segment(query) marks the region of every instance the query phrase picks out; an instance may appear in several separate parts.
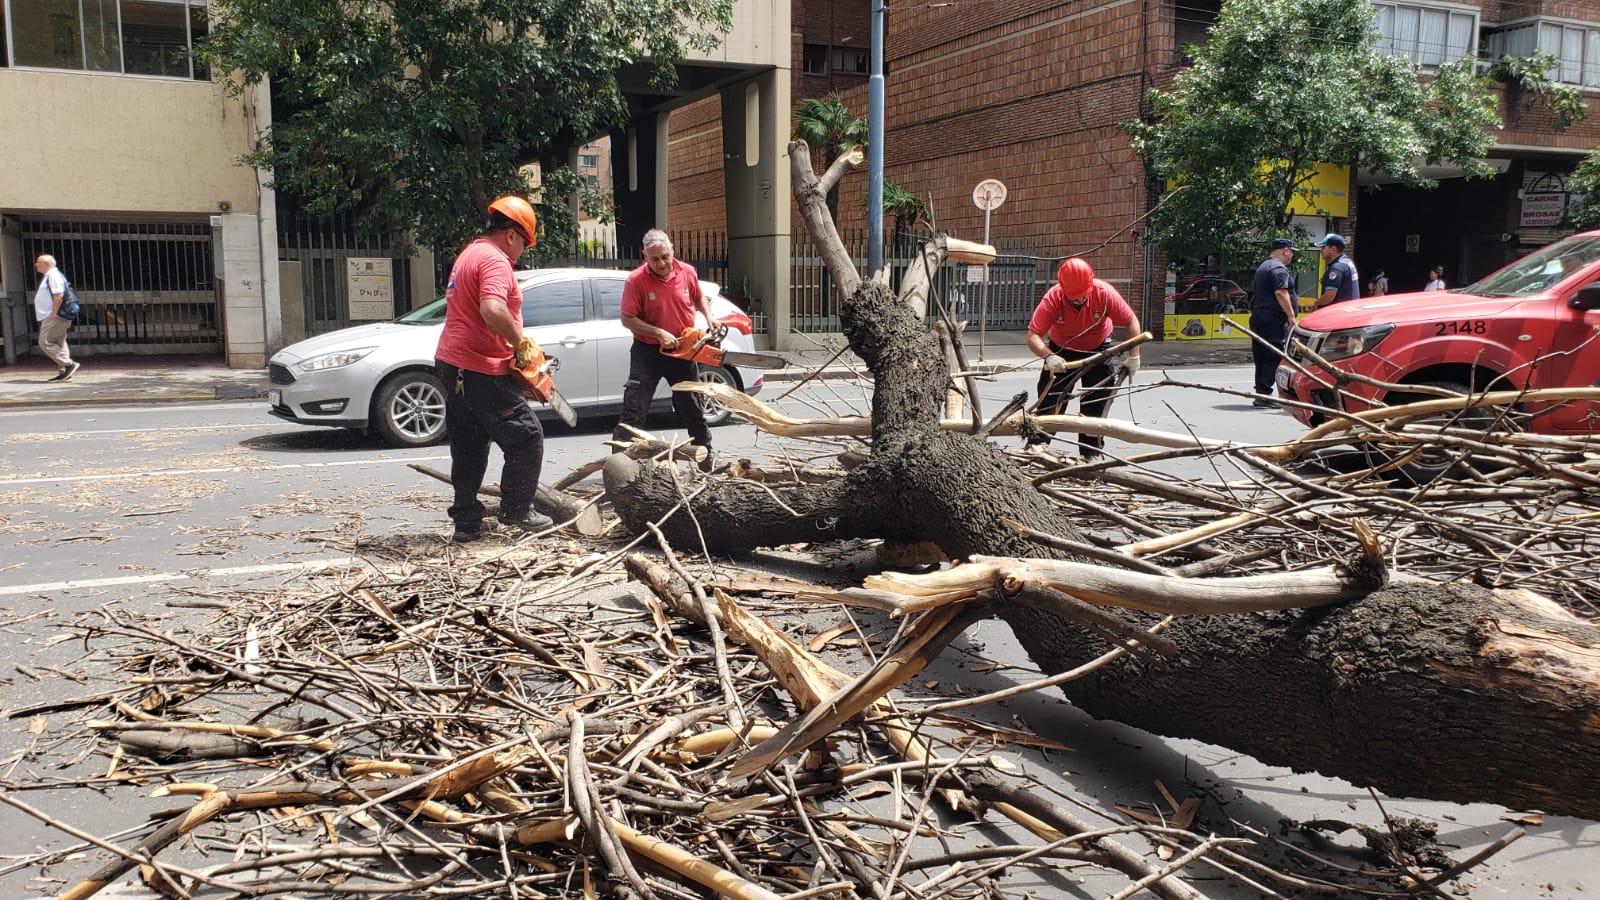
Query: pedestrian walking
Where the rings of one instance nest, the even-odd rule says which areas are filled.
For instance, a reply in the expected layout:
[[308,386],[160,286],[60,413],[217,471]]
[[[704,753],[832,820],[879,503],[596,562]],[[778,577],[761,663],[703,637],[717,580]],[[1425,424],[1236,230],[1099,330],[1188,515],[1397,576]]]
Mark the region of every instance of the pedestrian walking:
[[1446,290],[1446,285],[1442,277],[1443,267],[1437,266],[1429,270],[1429,279],[1423,290],[1427,292],[1442,291]]
[[1323,289],[1315,304],[1319,309],[1330,304],[1360,298],[1360,283],[1355,264],[1345,255],[1346,241],[1341,235],[1330,233],[1315,244],[1327,265],[1322,280]]
[[1387,279],[1385,270],[1379,269],[1372,282],[1370,292],[1371,296],[1383,296],[1387,294],[1389,289],[1389,280]]
[[1278,405],[1272,399],[1275,375],[1280,362],[1280,352],[1285,348],[1297,303],[1295,277],[1287,266],[1293,259],[1296,249],[1291,239],[1279,238],[1272,241],[1267,259],[1256,270],[1254,277],[1249,325],[1260,340],[1251,343],[1254,366],[1254,389],[1257,396],[1253,401],[1253,406],[1274,408]]
[[464,544],[482,537],[485,508],[477,496],[486,471],[491,441],[503,453],[499,522],[517,531],[532,532],[551,527],[553,520],[531,509],[542,466],[544,433],[518,382],[509,372],[523,339],[522,300],[511,263],[536,244],[537,218],[528,201],[512,194],[490,202],[486,227],[455,259],[446,292],[446,321],[435,353],[435,369],[446,390],[446,431],[449,439],[454,500],[447,513],[454,524],[453,541]]
[[36,318],[39,330],[38,345],[41,351],[58,369],[57,374],[48,380],[52,382],[70,380],[82,366],[73,360],[67,340],[68,333],[74,323],[77,313],[75,309],[65,308],[70,284],[63,272],[57,267],[55,258],[49,254],[40,254],[35,261],[35,269],[41,277],[34,299]]
[[[665,351],[677,350],[680,335],[695,324],[696,311],[703,313],[708,329],[719,327],[712,315],[709,298],[702,294],[696,269],[675,257],[673,245],[665,231],[651,228],[642,238],[644,263],[634,270],[624,284],[620,321],[635,336],[630,349],[630,367],[624,387],[622,413],[612,439],[619,441],[630,441],[633,433],[626,427],[643,428],[658,384],[665,378],[669,384],[699,380],[695,362],[665,355]],[[672,393],[672,405],[693,443],[705,449],[699,468],[708,472],[715,466],[711,436],[698,395],[676,391]]]
[[[1143,330],[1136,314],[1115,288],[1096,277],[1088,261],[1076,257],[1067,259],[1058,269],[1057,282],[1046,291],[1033,313],[1028,329],[1027,344],[1034,355],[1044,360],[1037,388],[1039,399],[1037,410],[1040,415],[1063,415],[1078,383],[1084,386],[1078,409],[1083,416],[1105,417],[1109,409],[1118,368],[1131,378],[1140,367],[1140,348],[1135,345],[1117,368],[1109,356],[1084,367],[1071,368],[1066,364],[1086,359],[1112,346],[1112,326],[1125,326],[1130,336]],[[1103,455],[1103,437],[1081,433],[1078,439],[1080,455],[1087,460]],[[1041,432],[1028,439],[1028,446],[1047,444],[1052,436]]]

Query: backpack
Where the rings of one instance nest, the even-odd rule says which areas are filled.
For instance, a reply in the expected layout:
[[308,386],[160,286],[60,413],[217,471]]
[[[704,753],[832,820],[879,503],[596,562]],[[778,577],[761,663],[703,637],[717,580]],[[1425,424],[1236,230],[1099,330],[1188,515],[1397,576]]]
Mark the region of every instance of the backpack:
[[63,276],[65,288],[62,302],[56,314],[63,319],[74,320],[78,317],[80,310],[79,300],[70,282]]

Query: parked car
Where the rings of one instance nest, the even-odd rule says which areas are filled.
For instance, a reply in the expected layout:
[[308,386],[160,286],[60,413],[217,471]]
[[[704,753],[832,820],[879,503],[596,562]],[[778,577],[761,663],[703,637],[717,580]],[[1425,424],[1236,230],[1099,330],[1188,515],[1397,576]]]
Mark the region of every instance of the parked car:
[[[1600,385],[1600,231],[1575,235],[1537,251],[1464,288],[1442,292],[1398,294],[1332,304],[1299,320],[1291,337],[1344,371],[1403,386],[1426,385],[1458,392]],[[1340,398],[1315,366],[1291,344],[1290,357],[1310,369],[1308,375],[1284,363],[1276,373],[1276,386],[1283,397],[1314,404],[1319,408],[1289,408],[1298,421],[1314,426],[1327,418],[1323,409],[1363,410],[1379,404],[1398,404],[1424,399],[1425,395],[1352,382],[1344,387],[1353,398]],[[1600,404],[1590,402],[1527,403],[1519,406],[1519,424],[1531,431],[1550,434],[1591,434],[1600,429]]]
[[1248,293],[1233,280],[1212,276],[1200,276],[1174,293],[1166,296],[1165,301],[1174,304],[1173,314],[1194,314],[1248,311]]
[[[300,424],[331,426],[370,431],[394,447],[424,446],[443,439],[445,388],[433,373],[434,354],[445,318],[445,300],[440,298],[393,321],[350,327],[301,341],[274,354],[269,361],[269,407],[272,415]],[[515,274],[522,291],[524,329],[556,363],[555,383],[582,418],[619,413],[633,335],[620,323],[622,292],[628,271],[564,268],[520,271]],[[721,295],[717,284],[701,281],[715,317],[730,328],[724,348],[752,352],[751,319]],[[761,389],[763,372],[751,368],[700,366],[700,380],[721,382],[753,395]],[[717,404],[707,403],[707,421],[715,425],[731,415]],[[655,400],[658,407],[670,406],[669,392],[663,383]],[[533,404],[542,421],[557,421],[548,406]]]

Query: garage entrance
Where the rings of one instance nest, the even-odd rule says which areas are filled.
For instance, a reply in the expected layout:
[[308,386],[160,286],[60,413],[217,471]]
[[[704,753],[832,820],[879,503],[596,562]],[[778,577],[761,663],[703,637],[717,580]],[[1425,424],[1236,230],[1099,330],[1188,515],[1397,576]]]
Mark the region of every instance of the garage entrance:
[[[53,255],[78,294],[82,311],[69,339],[75,355],[89,356],[122,353],[158,355],[219,355],[222,351],[222,325],[216,288],[213,232],[208,219],[189,221],[116,223],[110,222],[22,220],[20,233],[24,271],[32,274],[32,262],[41,252]],[[29,311],[37,278],[30,278],[28,296]]]

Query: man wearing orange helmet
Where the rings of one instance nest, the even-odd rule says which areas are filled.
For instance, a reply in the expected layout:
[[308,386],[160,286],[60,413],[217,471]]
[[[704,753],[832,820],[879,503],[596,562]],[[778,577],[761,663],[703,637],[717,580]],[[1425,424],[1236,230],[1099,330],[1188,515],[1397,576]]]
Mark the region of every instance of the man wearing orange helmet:
[[[1057,271],[1058,282],[1047,290],[1034,312],[1028,328],[1027,343],[1032,352],[1045,361],[1037,389],[1040,398],[1037,409],[1041,415],[1064,414],[1075,385],[1080,381],[1085,385],[1080,402],[1080,413],[1085,416],[1104,417],[1111,403],[1115,371],[1110,357],[1084,367],[1072,368],[1067,364],[1087,358],[1112,345],[1112,326],[1125,326],[1130,336],[1143,331],[1137,316],[1115,287],[1096,278],[1088,261],[1076,257],[1067,259]],[[1087,460],[1102,455],[1103,437],[1079,434],[1080,454]],[[1130,378],[1140,367],[1139,349],[1136,345],[1120,366]],[[1042,432],[1028,439],[1028,446],[1048,444],[1052,437]]]
[[436,352],[436,372],[446,388],[446,429],[450,444],[454,500],[448,512],[455,526],[453,541],[464,544],[482,536],[485,508],[477,496],[487,468],[490,441],[499,446],[504,457],[499,520],[510,528],[526,532],[548,529],[553,520],[531,509],[541,469],[544,437],[541,426],[510,371],[515,348],[523,338],[521,296],[511,264],[536,243],[537,221],[533,207],[520,196],[503,196],[489,204],[486,228],[455,259],[446,293],[446,321]]

